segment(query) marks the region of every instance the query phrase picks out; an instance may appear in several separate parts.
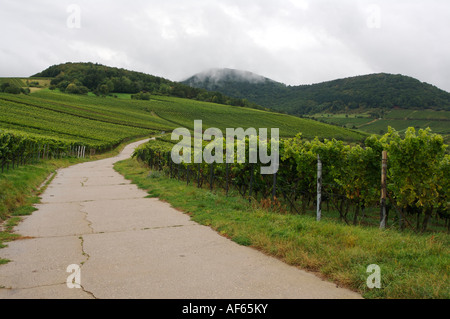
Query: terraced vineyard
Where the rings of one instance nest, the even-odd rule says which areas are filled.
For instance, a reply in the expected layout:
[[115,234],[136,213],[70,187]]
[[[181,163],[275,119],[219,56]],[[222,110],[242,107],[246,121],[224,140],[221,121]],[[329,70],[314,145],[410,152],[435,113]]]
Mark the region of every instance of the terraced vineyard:
[[121,121],[119,116],[115,119],[104,115],[90,115],[82,110],[74,111],[69,109],[65,110],[63,106],[59,105],[52,107],[48,107],[49,104],[41,100],[36,100],[31,97],[23,96],[6,96],[2,95],[0,98],[0,127],[3,129],[35,134],[47,137],[56,138],[69,142],[80,142],[91,148],[101,150],[119,143],[126,138],[136,136],[144,136],[155,131],[148,127],[140,127]]
[[328,138],[332,137],[348,141],[362,141],[367,135],[347,129],[285,115],[238,107],[228,106],[171,97],[155,96],[149,101],[139,101],[120,98],[72,95],[48,90],[42,90],[30,95],[22,95],[0,94],[0,128],[4,130],[11,130],[42,135],[65,140],[82,142],[91,147],[101,149],[112,146],[129,137],[143,136],[162,131],[169,131],[179,127],[193,128],[195,120],[203,120],[204,127],[216,127],[223,130],[230,127],[280,128],[280,134],[284,137],[292,137],[301,131],[306,138]]
[[0,78],[0,85],[4,83],[9,83],[16,86],[20,87],[24,87],[25,86],[25,82],[20,78]]

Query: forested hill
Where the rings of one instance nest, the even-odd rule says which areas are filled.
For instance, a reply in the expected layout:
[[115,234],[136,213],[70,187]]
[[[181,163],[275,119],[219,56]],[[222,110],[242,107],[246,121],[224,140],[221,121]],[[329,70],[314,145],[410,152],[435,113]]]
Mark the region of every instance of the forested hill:
[[404,109],[421,109],[450,110],[450,93],[411,77],[382,73],[347,78],[312,85],[288,86],[262,77],[252,76],[260,81],[253,81],[242,75],[242,71],[230,70],[225,69],[221,72],[215,71],[214,76],[204,73],[194,76],[183,82],[194,87],[217,91],[236,98],[245,99],[265,107],[295,115],[315,114],[321,112],[346,112],[354,110],[403,108]]
[[285,97],[289,93],[289,89],[286,85],[247,71],[236,70],[232,69],[213,69],[195,75],[181,82],[192,87],[205,89],[209,91],[217,91],[229,96],[242,99],[246,99],[256,104],[276,110],[284,109],[279,107],[279,100]]
[[152,94],[185,98],[222,104],[260,108],[256,105],[248,102],[242,99],[228,97],[219,92],[212,92],[204,89],[191,87],[183,84],[159,77],[139,72],[132,71],[91,63],[67,63],[53,66],[31,77],[46,78],[52,78],[50,89],[59,89],[64,92],[75,94],[85,94],[92,92],[98,95],[108,95],[114,93],[129,93],[134,94],[134,98],[139,99],[149,99]]

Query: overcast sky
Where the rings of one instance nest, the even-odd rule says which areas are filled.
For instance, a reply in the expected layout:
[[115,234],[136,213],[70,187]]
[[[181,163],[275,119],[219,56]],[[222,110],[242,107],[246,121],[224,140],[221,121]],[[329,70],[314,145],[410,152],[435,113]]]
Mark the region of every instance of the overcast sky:
[[161,1],[145,0],[68,0],[0,0],[0,77],[30,76],[52,65],[67,62],[93,62],[147,73],[178,81],[211,68],[232,68],[250,71],[290,85],[308,84],[357,75],[382,72],[408,75],[450,92],[450,0],[382,0],[376,1],[354,0],[168,0]]

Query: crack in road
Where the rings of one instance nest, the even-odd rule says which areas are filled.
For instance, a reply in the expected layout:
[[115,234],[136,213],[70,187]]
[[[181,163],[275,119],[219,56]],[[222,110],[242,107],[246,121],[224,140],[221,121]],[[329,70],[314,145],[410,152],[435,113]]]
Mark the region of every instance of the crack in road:
[[[181,212],[161,201],[148,199],[147,193],[133,184],[128,187],[118,186],[119,174],[111,182],[111,188],[95,187],[88,185],[105,183],[104,176],[113,175],[110,159],[88,166],[82,164],[73,168],[64,169],[55,189],[47,189],[44,198],[55,197],[48,203],[40,203],[39,210],[28,219],[25,229],[28,235],[39,235],[42,240],[29,241],[8,247],[11,258],[18,261],[0,269],[1,286],[35,286],[30,288],[54,287],[21,292],[19,288],[11,288],[10,292],[0,289],[0,295],[9,298],[29,297],[40,298],[122,298],[171,299],[188,298],[192,299],[217,298],[245,299],[252,298],[266,299],[339,298],[361,298],[356,293],[342,289],[336,289],[334,285],[248,247],[243,247],[222,236],[210,227],[200,225]],[[129,158],[131,152],[139,143],[129,145],[118,160]],[[67,283],[49,283],[62,281],[64,276]],[[77,289],[70,289],[71,280]],[[59,198],[61,202],[50,202]],[[73,176],[79,178],[75,183]]]
[[92,200],[74,201],[56,202],[41,202],[40,205],[43,204],[47,205],[58,204],[69,204],[88,203],[100,201],[118,201],[129,200],[142,199],[146,197],[134,197],[132,198],[120,198],[110,199]]
[[43,236],[27,237],[23,239],[17,239],[20,240],[36,239],[63,238],[77,237],[79,238],[83,236],[109,234],[118,234],[131,232],[146,231],[165,229],[185,227],[189,227],[200,226],[196,224],[188,224],[186,225],[172,225],[164,226],[148,227],[137,229],[136,228],[132,229],[128,229],[113,231],[95,231],[88,233],[83,233],[66,235],[54,236]]

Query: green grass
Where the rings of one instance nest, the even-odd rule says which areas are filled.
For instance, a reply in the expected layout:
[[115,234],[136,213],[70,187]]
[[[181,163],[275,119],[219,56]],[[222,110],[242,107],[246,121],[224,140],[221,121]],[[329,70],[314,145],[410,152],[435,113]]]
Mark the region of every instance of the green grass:
[[62,161],[44,161],[41,163],[33,165],[27,165],[0,174],[0,221],[4,220],[20,211],[26,211],[25,207],[35,203],[34,195],[36,194],[38,188],[45,178],[52,172],[59,167],[70,163],[70,160],[66,160]]
[[[408,299],[435,298],[449,299],[450,295],[449,269],[450,265],[450,239],[448,234],[435,234],[419,235],[413,233],[345,225],[327,220],[317,223],[313,217],[276,213],[263,209],[255,203],[251,204],[239,196],[226,196],[220,193],[214,193],[167,178],[159,173],[149,175],[149,169],[134,160],[127,160],[116,164],[115,168],[127,178],[149,192],[149,197],[158,197],[190,215],[194,221],[211,227],[221,234],[242,245],[250,246],[278,258],[291,265],[314,272],[331,281],[360,293],[366,298],[404,298]],[[366,283],[368,277],[367,268],[371,263],[381,266],[382,288],[371,290],[367,288]]]
[[[39,199],[40,191],[39,187],[45,180],[48,176],[58,168],[70,165],[80,161],[75,159],[68,159],[64,160],[60,160],[44,161],[38,164],[22,166],[18,168],[4,173],[0,173],[0,223],[2,227],[0,233],[0,248],[6,247],[6,243],[20,238],[20,235],[12,233],[14,227],[22,220],[21,216],[27,216],[31,214],[35,211],[34,204],[38,203]],[[6,264],[8,260],[0,258],[0,264]]]

